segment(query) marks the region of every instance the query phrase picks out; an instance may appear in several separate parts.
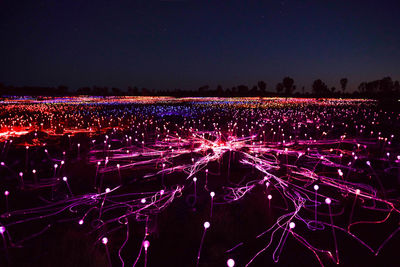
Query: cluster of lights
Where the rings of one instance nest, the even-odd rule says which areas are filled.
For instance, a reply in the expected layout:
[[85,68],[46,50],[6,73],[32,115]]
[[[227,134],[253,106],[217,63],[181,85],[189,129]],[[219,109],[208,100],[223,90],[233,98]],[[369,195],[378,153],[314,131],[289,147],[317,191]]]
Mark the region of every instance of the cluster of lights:
[[[269,247],[276,233],[281,232],[280,241],[272,259],[277,260],[287,238],[293,238],[312,251],[322,266],[321,251],[325,251],[337,264],[339,260],[335,231],[341,230],[376,254],[382,249],[383,245],[374,250],[361,238],[352,233],[352,227],[364,223],[353,216],[355,209],[363,209],[365,204],[357,205],[357,198],[366,203],[378,203],[385,208],[368,208],[383,213],[388,217],[400,212],[394,201],[386,198],[382,192],[383,188],[367,184],[371,179],[362,182],[351,180],[361,173],[374,178],[380,187],[380,174],[390,174],[390,169],[399,169],[398,141],[394,134],[384,134],[382,129],[374,130],[387,115],[399,123],[400,115],[376,110],[373,101],[328,99],[320,101],[314,99],[276,98],[271,99],[243,98],[232,99],[218,98],[145,98],[127,97],[105,98],[77,97],[36,100],[7,99],[3,101],[6,113],[0,120],[0,137],[5,153],[11,149],[25,155],[24,165],[10,172],[16,177],[18,186],[3,191],[7,206],[0,230],[1,236],[12,236],[19,226],[37,220],[44,220],[67,211],[79,226],[91,228],[91,232],[103,232],[98,241],[105,246],[109,260],[108,249],[115,224],[126,225],[131,217],[144,224],[145,234],[142,244],[146,266],[149,247],[148,223],[175,200],[185,194],[193,197],[189,205],[197,206],[197,194],[207,194],[210,212],[203,222],[203,234],[198,252],[197,265],[201,260],[200,256],[206,233],[214,232],[213,209],[215,204],[226,205],[242,199],[256,187],[261,187],[268,203],[268,209],[273,209],[280,199],[284,199],[286,214],[280,216],[267,232],[261,234],[271,233],[271,241],[260,253]],[[50,188],[55,205],[46,205],[24,210],[13,210],[8,204],[8,199],[15,196],[14,192],[25,188],[40,189]],[[70,174],[68,167],[83,156],[94,170],[90,192],[75,194],[73,182],[80,178]],[[242,182],[226,184],[223,188],[212,187],[216,174],[215,165],[220,165],[227,158],[227,179],[233,176],[230,165],[235,164],[248,168],[250,174]],[[302,235],[303,228],[316,232],[331,229],[335,252],[316,247]],[[346,226],[334,225],[335,209],[344,205],[341,200],[342,195],[353,199],[350,217]],[[140,182],[160,177],[160,183],[156,189],[142,192],[128,192],[124,190],[133,180],[132,176]],[[48,144],[54,138],[66,138],[68,145],[57,152]],[[30,159],[45,151],[48,167],[31,164]],[[173,185],[169,181],[170,175],[177,173],[185,179]],[[13,163],[2,159],[0,168],[10,170]],[[225,262],[228,267],[236,266],[235,260],[230,258]],[[82,133],[90,139],[87,143],[77,135]],[[139,178],[135,176],[144,168],[148,172]],[[382,150],[380,155],[370,152],[378,147]],[[118,178],[110,182],[106,180],[107,176]],[[379,163],[383,163],[388,167],[378,169]],[[249,264],[260,254],[256,252]],[[353,117],[357,117],[361,120],[356,124]],[[176,117],[181,118],[181,123],[176,123]],[[45,178],[42,173],[51,173]],[[385,239],[386,244],[393,235]],[[31,114],[24,117],[19,114]]]

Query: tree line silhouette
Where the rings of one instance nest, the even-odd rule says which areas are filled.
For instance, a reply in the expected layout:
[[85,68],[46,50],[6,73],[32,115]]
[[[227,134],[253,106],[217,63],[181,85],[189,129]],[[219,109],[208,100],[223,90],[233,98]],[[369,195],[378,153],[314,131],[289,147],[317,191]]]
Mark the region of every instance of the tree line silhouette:
[[76,90],[71,90],[66,86],[61,85],[57,87],[19,86],[6,86],[0,82],[0,95],[5,96],[71,96],[80,95],[103,96],[120,96],[124,95],[131,96],[175,96],[179,97],[196,96],[235,97],[253,96],[254,97],[267,97],[280,96],[289,97],[293,96],[298,97],[362,97],[371,98],[394,97],[400,97],[400,86],[399,81],[393,81],[391,77],[385,77],[381,79],[368,82],[363,82],[358,86],[357,90],[351,93],[346,91],[348,82],[347,78],[340,79],[340,88],[330,87],[320,79],[315,80],[311,86],[311,92],[305,92],[305,87],[297,88],[293,78],[289,77],[284,77],[281,82],[277,83],[274,89],[270,90],[265,81],[259,81],[252,87],[243,84],[229,88],[224,88],[220,85],[213,89],[206,85],[200,87],[194,91],[178,89],[168,90],[161,90],[133,87],[128,87],[125,91],[119,88],[113,87],[112,88],[95,86],[91,87],[82,87]]

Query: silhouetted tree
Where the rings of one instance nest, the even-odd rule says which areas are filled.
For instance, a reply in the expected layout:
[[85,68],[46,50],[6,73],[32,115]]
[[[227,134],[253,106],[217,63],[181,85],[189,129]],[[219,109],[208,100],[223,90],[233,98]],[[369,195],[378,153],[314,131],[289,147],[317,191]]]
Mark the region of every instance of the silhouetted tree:
[[361,93],[365,93],[366,91],[366,82],[362,82],[358,87],[359,92]]
[[139,95],[139,91],[138,87],[134,86],[136,87],[133,87],[129,86],[128,89],[128,95],[134,96],[138,96]]
[[394,90],[396,93],[400,93],[400,85],[399,81],[395,81],[394,84]]
[[266,83],[264,81],[260,81],[257,83],[259,90],[260,88],[261,94],[265,95],[266,91],[266,87],[267,87]]
[[294,85],[294,81],[293,79],[289,77],[285,77],[284,79],[283,77],[283,83],[282,81],[283,86],[285,89],[285,94],[291,95],[294,90],[293,85]]
[[317,95],[325,95],[329,93],[329,91],[328,87],[322,80],[318,79],[313,82],[312,87],[313,93]]
[[340,83],[343,93],[345,92],[347,86],[348,80],[347,78],[342,78],[340,81]]
[[394,84],[391,77],[384,77],[380,82],[380,90],[383,94],[388,95],[393,92]]

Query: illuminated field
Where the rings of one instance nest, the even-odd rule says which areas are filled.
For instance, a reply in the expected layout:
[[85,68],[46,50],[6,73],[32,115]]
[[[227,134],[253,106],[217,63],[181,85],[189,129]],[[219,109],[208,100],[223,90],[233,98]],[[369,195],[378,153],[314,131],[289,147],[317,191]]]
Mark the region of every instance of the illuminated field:
[[2,262],[17,266],[27,264],[21,257],[34,258],[36,265],[56,260],[38,248],[47,242],[64,243],[69,253],[62,256],[81,255],[70,259],[71,266],[122,266],[263,266],[275,261],[287,266],[301,259],[307,266],[340,264],[353,267],[357,262],[382,262],[386,246],[398,247],[399,243],[400,125],[400,113],[381,110],[374,101],[361,99],[245,98],[100,97],[71,97],[67,98],[1,99],[0,124],[2,211],[1,218]]

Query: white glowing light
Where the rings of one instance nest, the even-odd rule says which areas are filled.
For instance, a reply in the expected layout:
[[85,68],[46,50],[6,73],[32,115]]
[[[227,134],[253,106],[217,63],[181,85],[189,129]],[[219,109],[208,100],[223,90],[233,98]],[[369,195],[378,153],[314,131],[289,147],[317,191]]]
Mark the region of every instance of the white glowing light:
[[227,262],[227,266],[230,267],[234,267],[235,265],[235,261],[232,259],[228,259]]

